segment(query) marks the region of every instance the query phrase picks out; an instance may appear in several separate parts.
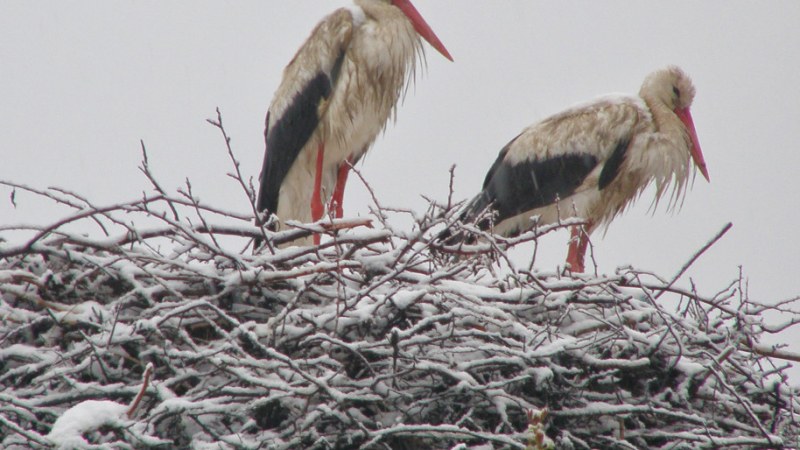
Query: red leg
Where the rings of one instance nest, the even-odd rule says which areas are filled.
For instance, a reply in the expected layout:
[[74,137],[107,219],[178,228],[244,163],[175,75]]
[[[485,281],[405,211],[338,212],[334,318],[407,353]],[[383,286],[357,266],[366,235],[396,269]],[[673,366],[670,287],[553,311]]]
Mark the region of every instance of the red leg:
[[334,218],[339,218],[343,217],[343,196],[350,167],[347,163],[343,163],[339,168],[337,176],[336,186],[329,204],[329,209],[335,211]]
[[571,229],[571,236],[568,254],[566,262],[570,265],[570,271],[577,273],[581,273],[585,271],[584,261],[585,255],[589,240],[589,234],[592,229],[592,224],[590,222],[583,226],[573,226]]
[[[317,221],[321,219],[323,215],[324,209],[321,197],[321,190],[322,172],[324,157],[324,143],[320,143],[318,149],[316,164],[316,169],[314,183],[314,188],[312,194],[311,205],[312,220]],[[315,246],[320,244],[320,238],[319,234],[314,234],[313,238]]]

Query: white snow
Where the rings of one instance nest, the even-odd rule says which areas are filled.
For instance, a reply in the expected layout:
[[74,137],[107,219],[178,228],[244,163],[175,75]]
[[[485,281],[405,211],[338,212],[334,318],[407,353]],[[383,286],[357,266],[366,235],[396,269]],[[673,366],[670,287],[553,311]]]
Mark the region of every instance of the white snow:
[[83,434],[97,429],[105,425],[116,425],[123,426],[128,421],[123,417],[129,406],[110,401],[88,400],[77,404],[64,412],[56,421],[47,437],[58,449],[71,449],[88,443],[82,436]]

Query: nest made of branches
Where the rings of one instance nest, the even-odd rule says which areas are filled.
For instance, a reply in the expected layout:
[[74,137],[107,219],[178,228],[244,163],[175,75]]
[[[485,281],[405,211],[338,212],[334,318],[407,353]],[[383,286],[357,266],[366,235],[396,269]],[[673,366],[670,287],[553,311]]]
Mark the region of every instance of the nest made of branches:
[[[798,445],[797,398],[784,373],[795,354],[762,343],[764,335],[780,332],[800,321],[795,299],[768,305],[751,302],[738,279],[710,296],[677,286],[677,277],[665,279],[627,267],[603,276],[540,271],[516,266],[506,252],[568,223],[532,231],[510,240],[483,233],[478,244],[455,249],[442,247],[435,239],[439,229],[456,221],[452,206],[433,203],[425,213],[392,211],[413,217],[411,229],[394,229],[387,210],[377,204],[372,218],[325,221],[275,233],[253,224],[252,215],[201,204],[188,189],[168,195],[150,175],[145,159],[143,170],[154,183],[153,193],[131,202],[100,207],[73,193],[3,183],[73,207],[74,214],[46,227],[1,226],[0,231],[28,231],[28,238],[20,243],[0,240],[0,447],[9,448],[440,449],[613,448],[782,448]],[[125,405],[124,414],[70,428],[53,425],[81,407]],[[320,246],[282,248],[278,245],[315,232],[326,234]],[[784,322],[768,325],[762,316],[767,311],[779,311]],[[94,224],[97,234],[68,231],[78,223]],[[236,165],[235,175],[252,201],[252,187],[243,182]],[[266,242],[256,253],[249,246],[255,238]]]

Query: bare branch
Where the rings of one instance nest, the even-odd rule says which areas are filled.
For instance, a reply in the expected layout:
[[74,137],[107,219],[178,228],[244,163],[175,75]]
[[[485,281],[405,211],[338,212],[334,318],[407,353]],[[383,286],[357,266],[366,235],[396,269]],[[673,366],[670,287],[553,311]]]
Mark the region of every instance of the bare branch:
[[150,379],[152,375],[153,371],[153,367],[152,363],[148,363],[142,376],[142,386],[139,392],[131,404],[129,408],[126,413],[128,418],[132,418],[140,403],[149,385]]
[[[708,242],[690,258],[673,278],[669,284],[668,282],[667,288],[671,287],[691,266],[696,260],[728,232],[732,227],[732,223],[729,222]],[[661,296],[661,292],[654,297],[657,299]]]
[[[142,163],[139,169],[151,183],[156,191],[165,199],[169,197],[164,189],[160,185],[152,173],[150,169],[146,148],[143,140],[140,140],[142,155]],[[168,202],[173,214],[174,220],[180,220],[178,213],[174,206]]]

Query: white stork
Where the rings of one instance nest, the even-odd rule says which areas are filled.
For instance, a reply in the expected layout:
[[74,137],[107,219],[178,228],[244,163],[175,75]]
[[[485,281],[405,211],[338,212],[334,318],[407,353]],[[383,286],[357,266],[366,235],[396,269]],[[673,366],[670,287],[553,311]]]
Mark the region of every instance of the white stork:
[[[349,168],[363,156],[394,112],[397,101],[414,75],[417,60],[424,57],[420,36],[452,62],[452,57],[409,0],[354,0],[354,5],[336,10],[317,25],[283,72],[283,78],[273,98],[266,116],[265,133],[266,148],[256,210],[277,215],[279,222],[290,220],[309,222],[319,220],[325,211],[325,203],[330,199],[328,207],[338,217],[342,217],[342,198]],[[319,243],[319,236],[314,236],[315,243]]]
[[[656,186],[655,205],[673,185],[669,208],[674,208],[685,193],[691,168],[690,158],[706,179],[710,180],[690,112],[695,90],[690,78],[678,67],[671,66],[651,73],[644,81],[638,96],[617,95],[602,97],[590,103],[574,107],[528,127],[504,147],[485,178],[482,191],[467,206],[461,216],[462,223],[473,222],[483,217],[478,226],[506,236],[517,234],[539,224],[549,224],[568,217],[578,217],[587,221],[583,228],[573,226],[567,261],[572,271],[583,272],[588,235],[600,226],[605,226],[635,200],[652,181]],[[446,242],[452,244],[464,239],[463,235],[450,237]]]

